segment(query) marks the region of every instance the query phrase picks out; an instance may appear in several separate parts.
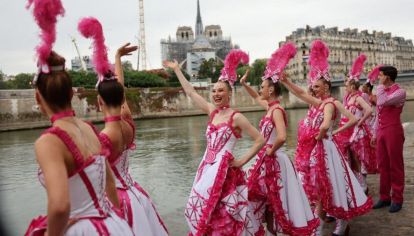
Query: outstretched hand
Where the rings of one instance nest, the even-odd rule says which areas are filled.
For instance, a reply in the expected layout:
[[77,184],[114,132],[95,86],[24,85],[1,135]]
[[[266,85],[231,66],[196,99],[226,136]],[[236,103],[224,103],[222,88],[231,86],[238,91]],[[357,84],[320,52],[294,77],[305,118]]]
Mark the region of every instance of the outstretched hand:
[[246,85],[246,81],[250,71],[250,69],[247,69],[245,73],[241,79],[240,78],[240,83],[244,85],[245,83]]
[[288,78],[287,74],[283,72],[280,77],[280,81],[283,82],[287,82]]
[[132,52],[136,51],[138,48],[138,46],[130,46],[130,43],[126,43],[117,50],[117,56],[121,57],[127,55],[132,55]]
[[174,69],[172,70],[176,69],[179,69],[179,65],[177,61],[176,60],[172,61],[164,60],[163,62],[163,66],[167,68]]

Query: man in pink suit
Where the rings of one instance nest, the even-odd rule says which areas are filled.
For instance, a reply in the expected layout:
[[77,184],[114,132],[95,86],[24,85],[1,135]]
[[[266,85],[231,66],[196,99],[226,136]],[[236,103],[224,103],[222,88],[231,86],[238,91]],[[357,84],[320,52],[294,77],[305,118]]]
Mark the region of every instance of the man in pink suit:
[[401,210],[403,202],[404,180],[403,145],[405,139],[403,129],[400,118],[406,98],[406,93],[395,81],[398,72],[396,68],[391,66],[384,66],[380,68],[379,78],[380,84],[377,88],[377,101],[378,115],[374,127],[374,136],[371,143],[376,144],[377,159],[379,164],[380,178],[380,199],[372,208],[376,209],[391,205],[388,212],[393,213]]

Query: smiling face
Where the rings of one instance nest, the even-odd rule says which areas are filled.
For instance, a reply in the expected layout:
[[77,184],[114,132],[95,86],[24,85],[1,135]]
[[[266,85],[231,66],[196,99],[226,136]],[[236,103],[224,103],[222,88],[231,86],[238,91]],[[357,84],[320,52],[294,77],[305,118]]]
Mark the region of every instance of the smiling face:
[[312,84],[312,89],[316,97],[320,98],[323,97],[328,94],[329,88],[328,84],[323,81],[323,79],[318,79],[320,80],[315,81],[313,85]]
[[212,98],[213,104],[217,107],[221,107],[228,106],[230,102],[231,92],[229,89],[229,86],[225,83],[227,82],[219,81],[214,84],[211,94],[212,94]]

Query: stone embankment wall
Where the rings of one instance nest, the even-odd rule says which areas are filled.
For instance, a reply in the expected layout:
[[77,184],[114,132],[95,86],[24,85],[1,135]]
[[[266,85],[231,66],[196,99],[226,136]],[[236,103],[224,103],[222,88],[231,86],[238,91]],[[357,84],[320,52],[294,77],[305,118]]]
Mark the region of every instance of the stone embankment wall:
[[[126,94],[127,100],[133,114],[134,118],[155,118],[200,115],[204,113],[194,105],[190,98],[186,96],[181,88],[134,88],[127,90]],[[45,127],[50,125],[49,121],[38,111],[35,108],[34,90],[0,90],[0,131]],[[89,121],[96,122],[103,120],[102,112],[98,111],[97,106],[97,94],[95,90],[90,90],[78,89],[75,93],[72,104],[77,116]],[[233,91],[231,106],[236,108],[241,111],[258,111],[262,110],[242,87],[236,86]],[[305,108],[308,106],[291,94],[285,92],[282,97],[282,105],[288,109],[301,108]],[[414,99],[414,82],[411,81],[401,84],[407,90],[408,99]],[[344,87],[337,87],[333,89],[333,95],[339,99],[342,98]],[[210,100],[210,89],[197,89],[198,93],[205,98]]]

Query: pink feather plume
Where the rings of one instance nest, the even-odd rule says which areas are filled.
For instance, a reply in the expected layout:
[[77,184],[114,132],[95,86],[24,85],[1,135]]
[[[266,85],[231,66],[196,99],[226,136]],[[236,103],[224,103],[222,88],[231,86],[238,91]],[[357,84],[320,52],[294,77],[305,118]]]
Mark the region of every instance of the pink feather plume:
[[384,66],[381,64],[379,65],[378,65],[372,69],[368,75],[368,81],[373,85],[374,83],[378,78],[380,71],[380,67]]
[[249,58],[248,54],[241,50],[237,49],[232,49],[228,54],[225,59],[223,68],[221,71],[221,75],[219,79],[220,80],[228,81],[229,82],[232,87],[237,79],[237,75],[236,71],[237,67],[240,63],[243,64],[248,64],[249,62]]
[[33,4],[33,15],[37,23],[41,30],[40,36],[41,42],[36,48],[38,59],[39,66],[47,65],[47,59],[50,54],[52,50],[53,45],[56,39],[56,25],[58,16],[64,16],[65,11],[62,4],[60,0],[29,0],[26,8],[29,9]]
[[105,40],[101,23],[95,18],[91,17],[87,17],[80,20],[78,24],[78,30],[84,37],[88,38],[92,38],[94,50],[93,55],[93,63],[95,66],[95,70],[100,77],[104,77],[107,73],[111,71],[111,67],[108,58],[107,53],[107,49],[105,45]]
[[330,80],[329,71],[329,65],[328,61],[329,53],[329,49],[326,45],[322,40],[315,40],[312,45],[310,53],[310,56],[308,64],[309,64],[311,68],[310,67],[309,78],[312,85],[314,82],[322,77],[327,80]]
[[364,64],[367,58],[365,54],[360,54],[355,60],[352,66],[351,73],[350,71],[349,78],[351,79],[353,79],[357,81],[361,78],[360,77],[361,73],[363,72]]
[[264,79],[271,78],[274,83],[276,83],[279,79],[281,74],[289,62],[296,54],[296,48],[294,44],[292,43],[286,43],[281,47],[274,52],[271,56],[267,63],[265,72],[263,77],[262,78]]

